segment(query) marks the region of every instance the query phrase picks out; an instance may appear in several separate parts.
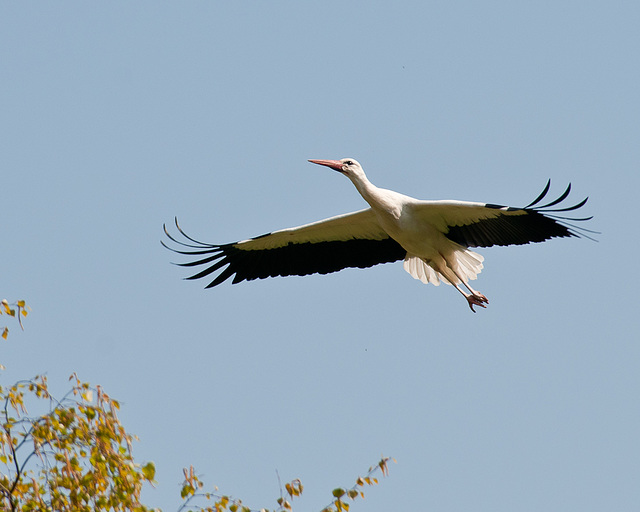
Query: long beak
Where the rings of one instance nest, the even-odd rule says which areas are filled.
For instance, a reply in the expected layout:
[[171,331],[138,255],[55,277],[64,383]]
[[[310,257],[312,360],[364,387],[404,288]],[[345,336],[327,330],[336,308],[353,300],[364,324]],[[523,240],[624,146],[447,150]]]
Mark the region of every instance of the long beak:
[[341,162],[337,160],[316,160],[310,159],[309,162],[329,167],[337,171],[342,172],[342,162]]

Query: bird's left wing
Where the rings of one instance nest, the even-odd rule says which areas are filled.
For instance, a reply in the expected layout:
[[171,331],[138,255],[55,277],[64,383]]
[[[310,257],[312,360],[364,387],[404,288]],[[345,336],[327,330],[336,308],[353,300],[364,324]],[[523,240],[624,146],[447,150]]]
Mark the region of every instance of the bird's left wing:
[[588,220],[593,217],[577,218],[561,216],[556,214],[577,210],[586,204],[588,197],[575,205],[554,208],[564,201],[569,195],[571,188],[570,184],[560,197],[542,206],[537,206],[548,193],[550,186],[550,179],[543,191],[532,203],[525,207],[517,208],[493,204],[458,201],[418,201],[415,205],[415,215],[435,227],[451,240],[465,247],[483,247],[527,244],[533,242],[540,242],[557,237],[575,237],[586,236],[587,229],[568,223],[567,221],[579,222]]
[[246,280],[262,279],[268,277],[332,273],[348,267],[366,268],[381,263],[397,261],[404,258],[406,251],[383,230],[371,208],[334,217],[302,226],[281,230],[238,242],[221,245],[202,243],[185,234],[176,221],[176,227],[185,240],[181,241],[170,235],[166,227],[165,232],[171,241],[181,246],[178,250],[163,243],[166,247],[180,254],[195,257],[194,261],[178,264],[187,267],[206,265],[205,269],[186,279],[199,279],[222,270],[206,287],[214,287],[234,275],[233,284]]

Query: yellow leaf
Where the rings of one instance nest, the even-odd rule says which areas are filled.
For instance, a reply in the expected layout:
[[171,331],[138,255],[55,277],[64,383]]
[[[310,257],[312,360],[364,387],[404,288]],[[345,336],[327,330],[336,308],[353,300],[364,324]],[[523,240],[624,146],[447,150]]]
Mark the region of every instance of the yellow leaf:
[[286,489],[288,494],[293,497],[296,496],[300,496],[303,490],[303,486],[300,480],[301,479],[296,479],[291,482],[284,485]]

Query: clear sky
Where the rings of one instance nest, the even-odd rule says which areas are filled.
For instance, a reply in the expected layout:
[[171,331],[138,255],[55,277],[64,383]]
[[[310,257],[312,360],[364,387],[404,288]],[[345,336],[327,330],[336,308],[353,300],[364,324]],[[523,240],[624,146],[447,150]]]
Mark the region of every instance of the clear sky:
[[[144,493],[148,504],[176,510],[183,467],[193,464],[206,482],[243,499],[249,507],[275,507],[279,481],[301,478],[306,488],[298,510],[321,510],[334,487],[350,483],[382,454],[397,458],[390,475],[353,510],[515,511],[636,511],[640,502],[640,345],[637,202],[640,162],[640,10],[639,2],[548,1],[330,2],[3,2],[0,9],[0,192],[2,211],[0,296],[12,300],[24,298],[33,309],[23,334],[15,327],[8,342],[2,342],[3,385],[45,371],[54,390],[65,391],[72,371],[123,401],[122,421],[141,441],[134,446],[138,460],[156,462],[158,486]],[[590,196],[586,210],[600,242],[572,239],[521,247],[484,249],[485,267],[476,284],[492,303],[474,315],[452,287],[424,285],[405,274],[400,263],[324,276],[264,280],[203,290],[204,283],[183,281],[186,271],[169,263],[180,259],[161,247],[162,225],[177,215],[188,234],[213,243],[229,242],[363,208],[364,202],[346,178],[305,160],[357,157],[373,183],[423,199],[460,199],[522,206],[529,203],[551,178],[555,195],[571,181],[575,200]]]

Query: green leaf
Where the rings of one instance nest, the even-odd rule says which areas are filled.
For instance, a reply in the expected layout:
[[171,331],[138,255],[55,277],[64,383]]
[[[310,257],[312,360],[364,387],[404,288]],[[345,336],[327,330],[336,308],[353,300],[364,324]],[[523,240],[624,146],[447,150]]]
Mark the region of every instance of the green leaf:
[[147,480],[152,481],[154,480],[156,470],[155,466],[153,462],[149,462],[141,468],[142,472],[144,476]]

